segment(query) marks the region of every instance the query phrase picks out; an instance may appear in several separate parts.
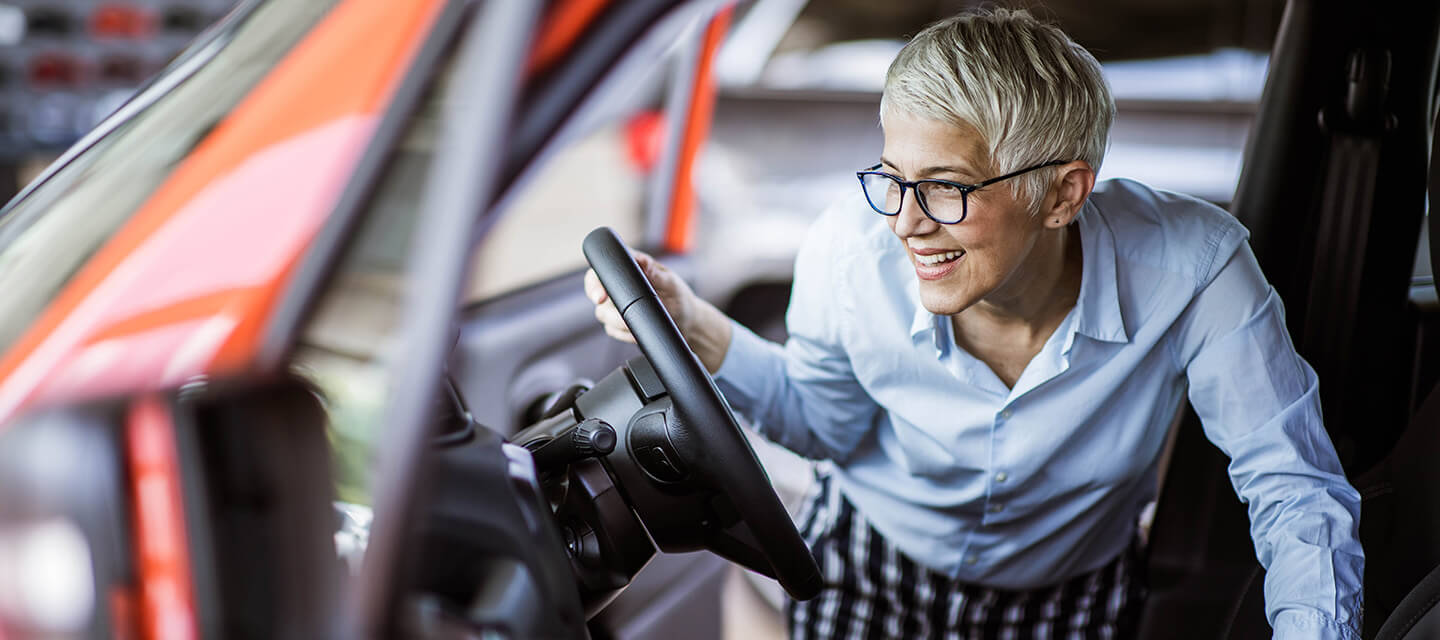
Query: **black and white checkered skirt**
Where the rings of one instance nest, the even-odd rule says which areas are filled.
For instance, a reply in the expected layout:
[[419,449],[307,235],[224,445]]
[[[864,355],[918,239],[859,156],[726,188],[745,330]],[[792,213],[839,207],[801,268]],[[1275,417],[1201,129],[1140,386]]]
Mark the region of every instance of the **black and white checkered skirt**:
[[1143,570],[1134,546],[1104,567],[1053,586],[1023,591],[1010,591],[963,584],[914,562],[887,542],[844,497],[828,495],[835,490],[827,478],[822,478],[801,515],[802,533],[825,577],[825,587],[817,598],[804,602],[790,602],[787,610],[791,640],[870,638],[1018,639],[1125,638],[1133,637],[1145,594]]

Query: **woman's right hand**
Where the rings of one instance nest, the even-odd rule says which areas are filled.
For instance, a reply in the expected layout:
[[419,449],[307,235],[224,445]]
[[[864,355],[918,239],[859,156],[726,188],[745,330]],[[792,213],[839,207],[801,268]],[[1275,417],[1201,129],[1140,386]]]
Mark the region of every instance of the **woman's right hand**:
[[[685,281],[677,274],[648,254],[636,251],[632,254],[661,301],[687,342],[710,373],[718,371],[729,345],[731,327],[729,318],[712,305],[697,296]],[[584,277],[585,294],[595,305],[595,315],[608,335],[622,341],[634,344],[636,340],[592,269]]]

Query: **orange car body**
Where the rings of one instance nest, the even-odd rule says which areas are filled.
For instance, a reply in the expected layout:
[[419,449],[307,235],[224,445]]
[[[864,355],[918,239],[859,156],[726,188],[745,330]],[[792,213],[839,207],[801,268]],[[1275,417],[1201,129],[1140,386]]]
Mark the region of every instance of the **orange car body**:
[[[0,423],[31,404],[52,404],[78,398],[173,387],[200,376],[221,376],[245,371],[255,365],[259,338],[294,267],[337,202],[404,75],[442,9],[443,0],[345,0],[314,28],[173,172],[136,213],[72,279],[0,360]],[[565,51],[606,2],[602,0],[573,0],[552,6],[533,48],[528,70],[542,69]],[[679,175],[684,175],[708,128],[712,85],[697,81],[693,112],[685,127]],[[665,245],[673,250],[689,246],[693,192],[682,178],[675,190]],[[713,52],[726,25],[722,15],[707,31],[706,49]],[[704,56],[700,73],[708,77],[709,56]]]
[[0,362],[0,422],[29,404],[173,386],[200,375],[217,375],[242,370],[252,363],[259,334],[295,263],[334,206],[400,80],[444,3],[440,1],[347,0],[336,7],[221,123],[173,172],[123,228],[86,264]]

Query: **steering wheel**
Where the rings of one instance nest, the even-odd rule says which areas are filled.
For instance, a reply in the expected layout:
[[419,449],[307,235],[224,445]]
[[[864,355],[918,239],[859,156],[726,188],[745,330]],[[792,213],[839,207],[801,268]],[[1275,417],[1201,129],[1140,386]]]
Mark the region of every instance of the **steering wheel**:
[[704,487],[724,496],[750,531],[746,546],[755,546],[781,585],[795,599],[806,600],[815,597],[821,589],[822,579],[817,565],[739,427],[730,408],[686,342],[628,250],[612,230],[602,226],[589,234],[583,242],[583,253],[628,326],[642,352],[671,398],[676,419],[667,426],[669,439],[681,461]]

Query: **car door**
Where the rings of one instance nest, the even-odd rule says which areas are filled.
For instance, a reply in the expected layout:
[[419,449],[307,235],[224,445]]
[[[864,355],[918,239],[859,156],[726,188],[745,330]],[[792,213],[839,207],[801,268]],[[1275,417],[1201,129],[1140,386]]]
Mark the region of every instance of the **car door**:
[[[703,137],[708,103],[706,66],[715,46],[705,47],[705,33],[723,33],[724,18],[700,16],[681,28],[691,32],[683,44],[646,69],[619,68],[538,163],[540,168],[525,175],[498,208],[499,217],[475,253],[449,371],[476,421],[502,434],[512,434],[538,420],[547,402],[574,385],[593,383],[639,351],[604,335],[583,292],[584,258],[579,248],[585,235],[598,226],[610,226],[632,246],[653,253],[685,273],[686,223],[693,210],[687,199],[690,164]],[[719,593],[726,563],[711,553],[658,556],[590,626],[596,637],[719,637]]]
[[[545,46],[571,6],[559,3],[543,16],[526,74],[529,78],[507,137],[488,153],[500,163],[498,204],[475,216],[478,227],[465,236],[480,238],[464,285],[446,372],[474,420],[492,432],[508,436],[531,423],[548,397],[574,384],[602,377],[635,351],[604,336],[580,287],[584,264],[579,240],[595,226],[612,226],[635,246],[669,257],[685,247],[686,194],[687,160],[703,137],[703,93],[694,91],[704,48],[672,47],[676,37],[697,39],[713,30],[706,24],[718,3],[655,3],[605,6],[552,60]],[[427,272],[425,251],[437,227],[454,237],[457,229],[436,226],[435,176],[454,169],[445,165],[457,106],[446,99],[475,84],[466,51],[484,39],[472,33],[436,62],[438,74],[413,118],[398,126],[397,141],[378,182],[364,196],[356,224],[300,331],[290,368],[315,382],[328,401],[340,502],[363,520],[374,514],[374,525],[358,550],[360,602],[389,603],[402,596],[406,560],[385,561],[406,546],[381,528],[405,520],[394,500],[426,501],[395,488],[413,479],[386,469],[386,457],[414,467],[422,449],[400,456],[390,443],[414,440],[391,416],[405,390],[419,387],[395,373],[418,359],[405,352],[420,344],[405,325],[421,305],[436,303],[452,282],[420,282]],[[658,558],[592,626],[594,634],[630,637],[692,637],[705,628],[718,635],[718,586],[724,562],[708,553]],[[507,4],[485,4],[475,28],[490,29]],[[657,125],[669,129],[669,145],[654,146]],[[377,555],[376,541],[392,541]],[[611,39],[596,34],[605,29],[617,32]]]

